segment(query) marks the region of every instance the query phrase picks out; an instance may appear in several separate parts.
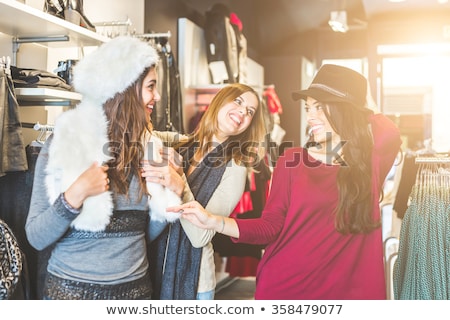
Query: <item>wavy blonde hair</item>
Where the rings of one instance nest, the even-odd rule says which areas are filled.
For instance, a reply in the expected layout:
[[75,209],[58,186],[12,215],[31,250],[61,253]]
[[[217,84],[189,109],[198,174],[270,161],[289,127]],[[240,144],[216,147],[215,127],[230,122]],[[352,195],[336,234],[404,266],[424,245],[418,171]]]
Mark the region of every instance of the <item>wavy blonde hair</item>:
[[251,87],[247,85],[239,83],[228,84],[215,95],[201,119],[196,129],[187,141],[179,143],[175,148],[179,150],[180,148],[189,146],[194,143],[198,143],[198,147],[197,152],[202,156],[207,154],[213,140],[213,136],[218,132],[218,113],[223,106],[233,101],[238,97],[247,92],[253,93],[257,99],[258,103],[256,111],[248,128],[243,132],[238,135],[229,137],[227,141],[228,143],[225,148],[223,165],[227,163],[232,159],[238,164],[241,164],[249,167],[254,166],[265,156],[264,137],[266,133],[261,101],[257,92]]

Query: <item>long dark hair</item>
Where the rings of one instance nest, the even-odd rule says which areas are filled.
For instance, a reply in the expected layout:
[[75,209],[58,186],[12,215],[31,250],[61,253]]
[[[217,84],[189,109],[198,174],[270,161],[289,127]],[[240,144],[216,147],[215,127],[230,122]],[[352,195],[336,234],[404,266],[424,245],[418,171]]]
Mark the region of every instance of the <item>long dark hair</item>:
[[343,145],[342,150],[344,163],[341,166],[337,176],[337,182],[339,194],[339,201],[335,213],[335,224],[338,231],[345,234],[352,233],[367,233],[379,227],[380,221],[374,219],[373,214],[372,179],[372,160],[373,138],[367,118],[368,116],[367,109],[358,109],[349,104],[343,103],[328,103],[329,107],[324,109],[325,114],[329,121],[335,132],[339,134]]
[[144,133],[153,129],[148,115],[143,106],[142,97],[142,92],[143,80],[148,73],[154,66],[145,69],[145,70],[135,82],[122,93],[118,93],[112,98],[105,102],[103,106],[108,122],[108,135],[110,143],[110,151],[113,157],[108,163],[109,166],[108,175],[111,182],[111,188],[122,194],[127,194],[129,190],[129,184],[130,178],[134,175],[138,176],[141,187],[141,190],[146,190],[144,179],[140,179],[140,168],[144,153],[144,149],[141,140]]

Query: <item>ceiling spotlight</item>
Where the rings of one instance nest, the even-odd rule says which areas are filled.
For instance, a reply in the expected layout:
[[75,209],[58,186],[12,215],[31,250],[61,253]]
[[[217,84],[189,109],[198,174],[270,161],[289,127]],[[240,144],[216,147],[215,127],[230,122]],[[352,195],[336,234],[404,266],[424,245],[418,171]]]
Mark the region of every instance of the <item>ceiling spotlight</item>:
[[333,31],[337,32],[341,32],[344,33],[348,31],[347,18],[347,14],[345,10],[341,10],[343,11],[331,11],[330,15],[330,19],[328,22]]

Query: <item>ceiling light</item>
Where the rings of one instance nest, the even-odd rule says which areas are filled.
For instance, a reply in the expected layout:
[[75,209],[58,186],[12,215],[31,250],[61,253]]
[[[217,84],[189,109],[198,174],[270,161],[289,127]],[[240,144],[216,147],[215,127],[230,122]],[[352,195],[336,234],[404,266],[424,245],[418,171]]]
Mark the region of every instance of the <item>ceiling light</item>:
[[338,32],[342,32],[344,33],[348,31],[347,19],[347,15],[345,10],[341,10],[343,11],[331,11],[330,15],[330,19],[328,22],[333,31]]

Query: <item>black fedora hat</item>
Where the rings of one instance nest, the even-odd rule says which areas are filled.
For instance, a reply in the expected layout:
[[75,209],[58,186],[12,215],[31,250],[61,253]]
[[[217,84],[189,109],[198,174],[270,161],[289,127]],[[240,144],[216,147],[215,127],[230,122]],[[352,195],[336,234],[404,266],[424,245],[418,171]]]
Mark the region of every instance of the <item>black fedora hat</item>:
[[344,102],[349,103],[359,108],[364,108],[366,104],[367,88],[367,81],[365,77],[359,73],[346,67],[330,64],[324,64],[318,71],[308,89],[293,92],[291,97],[295,100],[306,99],[308,96],[322,102]]

